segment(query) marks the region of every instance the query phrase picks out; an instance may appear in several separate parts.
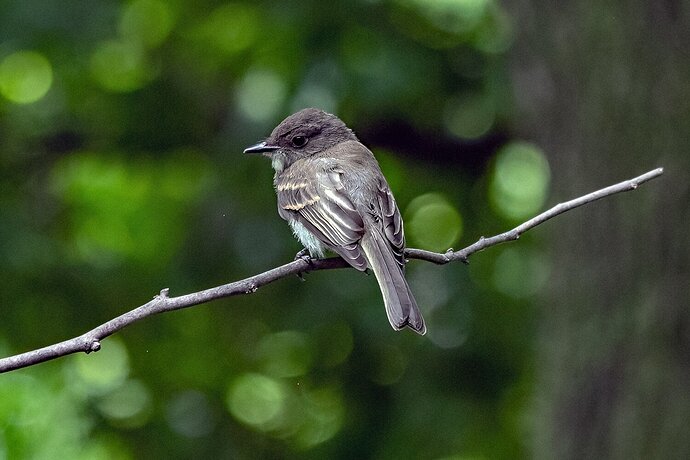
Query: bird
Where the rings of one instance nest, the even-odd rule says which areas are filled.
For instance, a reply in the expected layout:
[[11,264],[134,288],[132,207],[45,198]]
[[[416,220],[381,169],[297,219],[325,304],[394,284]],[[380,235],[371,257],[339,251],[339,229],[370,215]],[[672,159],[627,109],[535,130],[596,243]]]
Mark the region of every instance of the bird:
[[373,154],[337,116],[316,108],[306,108],[287,117],[275,127],[268,138],[245,149],[244,154],[261,154],[269,158],[274,171],[274,186],[277,196],[278,213],[290,226],[295,236],[305,249],[297,254],[322,259],[327,248],[339,255],[351,266],[360,271],[373,271],[381,291],[388,319],[393,329],[400,330],[406,327],[421,335],[426,334],[426,324],[404,275],[405,263],[405,239],[402,217],[390,188]]

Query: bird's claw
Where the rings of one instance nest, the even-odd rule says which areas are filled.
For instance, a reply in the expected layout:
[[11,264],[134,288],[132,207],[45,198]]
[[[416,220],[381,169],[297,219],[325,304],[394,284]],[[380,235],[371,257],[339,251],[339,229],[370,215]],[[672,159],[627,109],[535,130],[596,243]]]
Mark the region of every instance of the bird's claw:
[[304,260],[309,263],[311,262],[311,257],[308,248],[304,248],[295,254],[294,260]]
[[[294,260],[302,260],[306,262],[310,267],[312,264],[312,258],[307,248],[304,248],[295,255]],[[309,272],[306,270],[297,274],[297,275],[301,281],[306,281],[304,274]]]

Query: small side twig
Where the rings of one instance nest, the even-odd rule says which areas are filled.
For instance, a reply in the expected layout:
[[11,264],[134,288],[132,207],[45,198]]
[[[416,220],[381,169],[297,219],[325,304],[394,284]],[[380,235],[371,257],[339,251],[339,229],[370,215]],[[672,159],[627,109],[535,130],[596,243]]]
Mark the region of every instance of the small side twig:
[[[307,271],[315,271],[350,267],[342,258],[335,258],[305,260],[299,259],[245,279],[197,292],[176,297],[169,297],[169,290],[165,288],[149,302],[111,320],[79,336],[62,342],[24,353],[0,359],[0,374],[78,352],[90,353],[100,350],[102,340],[131,324],[155,314],[182,309],[226,297],[255,293],[259,288],[276,280]],[[467,262],[472,254],[504,242],[517,240],[523,233],[560,214],[583,205],[620,192],[635,190],[638,186],[663,174],[663,168],[658,168],[640,176],[596,191],[575,199],[559,204],[510,230],[495,236],[480,239],[471,245],[458,251],[449,250],[443,254],[419,249],[407,248],[405,254],[407,258],[422,260],[438,264],[444,264],[455,261]]]

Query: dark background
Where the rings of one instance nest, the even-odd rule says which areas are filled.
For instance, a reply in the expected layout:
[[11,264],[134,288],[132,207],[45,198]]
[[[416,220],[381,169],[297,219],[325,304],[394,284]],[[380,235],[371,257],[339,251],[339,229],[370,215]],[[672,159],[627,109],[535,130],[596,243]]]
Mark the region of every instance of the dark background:
[[390,329],[375,280],[352,270],[319,272],[275,282],[259,292],[146,319],[105,340],[100,353],[68,357],[0,376],[0,458],[687,458],[690,454],[690,352],[689,265],[690,11],[681,1],[572,2],[469,0],[428,1],[278,2],[25,0],[0,3],[0,355],[6,356],[70,338],[143,303],[167,286],[175,296],[250,276],[291,260],[300,247],[276,213],[269,161],[240,154],[244,147],[264,138],[282,118],[303,107],[316,106],[339,115],[377,155],[404,215],[409,246],[439,251],[507,230],[546,207],[664,165],[666,175],[635,192],[612,197],[565,214],[511,243],[473,255],[470,266],[410,262],[407,275],[430,328],[426,337]]

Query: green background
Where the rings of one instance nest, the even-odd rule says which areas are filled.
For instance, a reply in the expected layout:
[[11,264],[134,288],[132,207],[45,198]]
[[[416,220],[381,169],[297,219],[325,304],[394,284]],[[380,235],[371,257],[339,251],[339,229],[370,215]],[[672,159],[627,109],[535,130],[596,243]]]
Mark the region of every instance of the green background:
[[390,329],[375,280],[352,270],[326,271],[280,280],[252,294],[148,318],[105,340],[99,353],[75,355],[0,376],[0,459],[257,458],[687,458],[690,454],[690,308],[688,146],[690,142],[690,9],[681,1],[570,2],[471,0],[409,0],[337,2],[281,2],[20,0],[0,2],[0,355],[7,356],[73,337],[147,301],[166,286],[173,297],[247,277],[291,260],[300,247],[276,212],[269,161],[242,155],[243,148],[266,137],[281,119],[302,107],[316,106],[339,115],[377,155],[405,218],[408,246],[438,251],[460,247],[511,228],[544,208],[663,165],[666,175],[633,193],[615,196],[569,213],[525,234],[519,241],[474,254],[470,266],[409,262],[407,276],[429,325],[427,337]]

